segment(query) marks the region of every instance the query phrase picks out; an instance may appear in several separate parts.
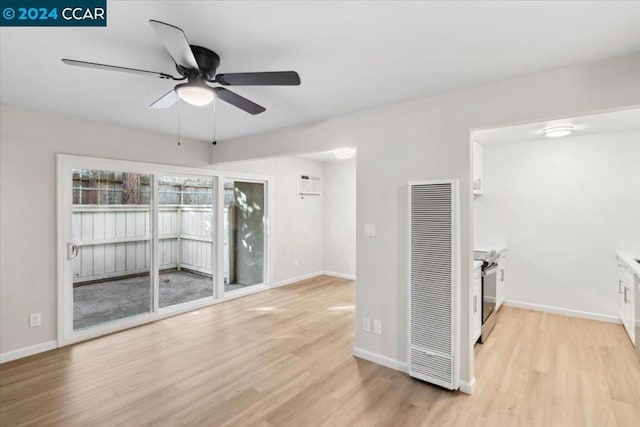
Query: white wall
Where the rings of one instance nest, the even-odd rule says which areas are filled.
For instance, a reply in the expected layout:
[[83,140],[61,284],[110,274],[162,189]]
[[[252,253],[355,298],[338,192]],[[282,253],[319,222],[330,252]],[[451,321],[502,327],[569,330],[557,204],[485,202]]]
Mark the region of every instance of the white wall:
[[[58,115],[37,112],[1,105],[0,110],[0,341],[0,354],[56,339],[56,188],[55,155],[61,153],[199,167],[205,167],[209,144],[185,141],[177,147],[176,137],[139,131]],[[28,315],[37,312],[42,312],[42,327],[28,328]]]
[[[33,111],[2,105],[0,111],[1,129],[0,138],[0,237],[0,354],[56,340],[56,278],[55,155],[61,153],[199,167],[207,167],[208,143],[186,141],[178,147],[175,137],[127,129],[69,117]],[[297,158],[282,158],[269,160],[216,165],[215,169],[272,176],[272,281],[276,284],[324,272],[324,219],[323,196],[306,196],[303,201],[298,194],[298,176],[305,173],[323,177],[324,164]],[[28,314],[42,312],[42,327],[28,328]],[[335,268],[334,272],[349,274],[354,272]],[[351,214],[355,216],[355,202],[352,198]],[[346,239],[355,240],[352,231]],[[352,176],[351,186],[355,189],[355,182]],[[329,168],[331,177],[335,168]],[[335,173],[345,173],[337,168]]]
[[[261,160],[217,164],[212,167],[216,169],[270,176],[272,180],[272,241],[271,245],[273,265],[272,279],[275,286],[320,273],[332,273],[343,276],[355,277],[355,208],[356,204],[355,159],[343,161],[321,162],[291,157],[283,157]],[[323,189],[321,196],[307,195],[302,199],[298,193],[298,178],[302,173],[321,177]]]
[[323,169],[320,163],[308,160],[293,158],[279,158],[257,161],[215,165],[214,169],[271,176],[272,194],[271,234],[272,280],[274,285],[321,272],[323,268],[323,198],[318,196],[306,196],[302,200],[298,193],[298,179],[301,174],[308,174],[322,177]]
[[474,207],[475,225],[475,241],[480,244],[506,242],[508,246],[508,283],[506,300],[555,307],[608,316],[617,317],[617,270],[615,252],[619,246],[627,247],[640,242],[640,132],[627,132],[520,143],[484,146],[484,195],[476,199]]
[[[458,92],[375,109],[307,125],[219,143],[211,152],[212,161],[217,162],[329,150],[345,145],[357,147],[357,239],[356,326],[363,316],[383,320],[383,335],[375,335],[356,328],[356,347],[378,356],[397,366],[406,360],[407,337],[406,328],[407,260],[406,187],[407,181],[445,178],[460,179],[463,291],[461,379],[469,382],[473,376],[473,358],[469,327],[472,300],[470,290],[472,267],[472,217],[470,129],[513,123],[538,121],[542,118],[572,116],[582,113],[634,105],[640,101],[640,54],[570,67]],[[364,223],[377,224],[377,237],[363,237],[362,231]]]
[[328,272],[354,277],[356,273],[356,173],[355,167],[356,161],[354,157],[348,160],[327,162],[323,163],[323,202],[324,206],[323,219],[323,232],[324,244],[323,269]]
[[[469,129],[513,123],[537,121],[542,118],[572,116],[581,113],[634,105],[640,100],[640,54],[561,69],[445,95],[432,97],[357,113],[317,123],[220,143],[209,152],[214,163],[307,152],[320,152],[346,145],[357,147],[357,244],[356,325],[365,316],[383,321],[383,335],[375,335],[356,329],[356,347],[401,363],[406,360],[406,267],[407,263],[406,184],[409,180],[456,178],[461,182],[461,220],[463,275],[462,297],[463,301],[461,379],[468,382],[473,376],[473,359],[469,336],[470,289],[472,260],[472,199],[470,187],[471,164]],[[61,117],[1,107],[1,222],[1,322],[0,346],[3,352],[49,340],[54,338],[55,276],[54,153],[59,152],[197,166],[201,166],[207,146],[194,143],[175,147],[175,138]],[[35,209],[19,190],[12,190],[6,183],[9,178],[26,180],[20,190],[32,192],[43,208]],[[29,330],[25,313],[42,311],[46,325]],[[361,234],[364,223],[377,224],[377,237],[365,239]],[[25,241],[29,240],[41,243],[35,252]],[[26,236],[18,232],[27,222],[31,227]],[[4,208],[8,201],[15,202],[12,208]]]

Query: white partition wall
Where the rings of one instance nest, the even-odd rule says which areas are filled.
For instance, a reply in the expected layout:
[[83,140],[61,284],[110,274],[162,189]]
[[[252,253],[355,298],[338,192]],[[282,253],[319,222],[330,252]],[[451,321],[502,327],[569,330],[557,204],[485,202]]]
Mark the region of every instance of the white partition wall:
[[411,376],[451,389],[457,389],[459,381],[460,287],[460,255],[458,209],[458,184],[456,180],[413,182],[409,183],[409,295],[408,338],[409,372]]

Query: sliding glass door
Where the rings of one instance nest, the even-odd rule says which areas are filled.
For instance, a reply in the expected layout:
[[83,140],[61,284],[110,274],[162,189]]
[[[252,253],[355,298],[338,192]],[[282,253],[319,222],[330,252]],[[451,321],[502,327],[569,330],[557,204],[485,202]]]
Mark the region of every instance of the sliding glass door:
[[159,293],[159,305],[161,309],[172,306],[214,296],[214,266],[215,262],[214,237],[214,214],[213,201],[214,181],[212,177],[192,177],[160,176],[159,181],[159,248],[160,252]]
[[264,183],[227,178],[224,183],[224,276],[225,292],[230,292],[265,283],[265,225],[266,215],[265,204],[266,196]]
[[72,175],[73,200],[71,213],[72,231],[69,256],[72,260],[73,277],[72,281],[73,295],[73,329],[78,330],[93,327],[121,319],[153,311],[153,289],[151,277],[151,214],[152,176],[148,174],[133,173],[105,170],[74,169]]
[[164,316],[186,311],[268,288],[268,177],[232,177],[204,169],[186,168],[142,163],[58,155],[58,337],[62,346],[156,320]]

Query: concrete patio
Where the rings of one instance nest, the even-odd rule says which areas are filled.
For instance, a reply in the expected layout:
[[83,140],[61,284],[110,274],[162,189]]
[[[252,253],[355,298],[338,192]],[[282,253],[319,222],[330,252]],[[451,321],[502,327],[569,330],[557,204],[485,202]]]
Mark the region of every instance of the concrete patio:
[[[151,283],[149,275],[144,275],[95,283],[74,287],[74,330],[82,329],[107,322],[152,311],[151,290]],[[213,285],[211,277],[183,270],[171,270],[160,272],[160,308],[208,297],[213,296]],[[242,285],[225,285],[225,292],[245,287]]]

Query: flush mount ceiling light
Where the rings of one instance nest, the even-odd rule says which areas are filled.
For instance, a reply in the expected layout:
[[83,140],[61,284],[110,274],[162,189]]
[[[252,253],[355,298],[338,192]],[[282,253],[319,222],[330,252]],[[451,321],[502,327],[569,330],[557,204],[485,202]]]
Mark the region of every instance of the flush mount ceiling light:
[[573,133],[574,129],[572,126],[557,126],[555,127],[547,128],[542,131],[544,135],[549,138],[558,138],[567,136]]
[[333,150],[333,153],[337,159],[344,160],[349,159],[355,155],[356,149],[354,148],[350,148],[346,147],[344,148],[340,148]]
[[190,104],[197,106],[203,106],[209,104],[214,98],[214,91],[201,79],[189,79],[188,83],[178,85],[175,87],[175,91],[182,100]]

